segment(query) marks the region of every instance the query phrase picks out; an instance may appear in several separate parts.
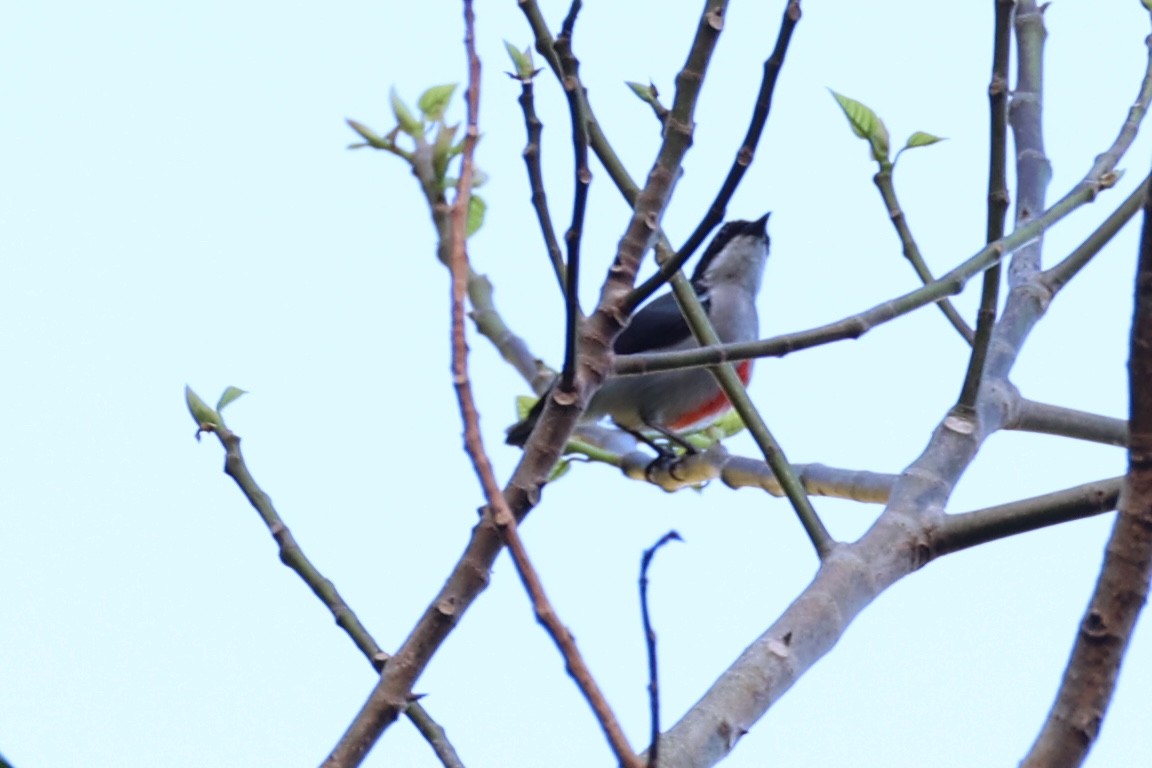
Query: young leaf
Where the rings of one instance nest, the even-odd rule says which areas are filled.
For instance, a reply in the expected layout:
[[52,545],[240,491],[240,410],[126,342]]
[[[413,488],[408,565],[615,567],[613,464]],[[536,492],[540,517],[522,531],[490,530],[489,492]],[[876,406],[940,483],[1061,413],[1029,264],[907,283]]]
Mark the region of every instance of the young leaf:
[[444,113],[456,88],[456,84],[444,84],[428,88],[419,98],[418,106],[426,120],[433,121],[440,120]]
[[484,200],[476,194],[472,194],[469,200],[469,206],[467,214],[467,222],[466,237],[470,237],[482,226],[486,209],[486,204]]
[[211,424],[218,425],[223,423],[221,418],[218,413],[207,405],[190,387],[186,385],[185,390],[185,394],[186,404],[194,420],[198,426],[205,424]]
[[939,137],[922,131],[916,131],[908,138],[905,147],[907,149],[931,145],[938,142],[945,140],[943,137]]
[[873,159],[880,163],[887,163],[889,156],[889,134],[882,120],[868,107],[862,103],[831,90],[832,94],[843,111],[856,135],[867,140],[871,145]]
[[527,82],[531,80],[538,70],[535,69],[530,47],[526,47],[523,51],[519,50],[509,42],[505,41],[506,50],[512,60],[515,71],[515,77],[523,82]]
[[423,125],[411,112],[401,99],[393,88],[390,93],[391,107],[401,130],[408,135],[415,137],[423,134]]
[[522,420],[526,418],[539,399],[534,396],[520,395],[515,398],[515,404],[517,420]]
[[223,392],[218,401],[216,408],[218,412],[223,410],[226,406],[233,402],[248,392],[234,386],[229,386]]
[[626,84],[638,98],[646,103],[650,103],[655,97],[655,89],[651,84],[647,85],[638,82],[630,81],[626,81]]

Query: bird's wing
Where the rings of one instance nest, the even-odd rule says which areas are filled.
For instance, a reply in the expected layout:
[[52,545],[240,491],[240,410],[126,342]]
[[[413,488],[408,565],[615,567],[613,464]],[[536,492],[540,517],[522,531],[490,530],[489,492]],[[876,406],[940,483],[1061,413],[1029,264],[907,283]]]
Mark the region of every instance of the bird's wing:
[[[644,306],[634,314],[630,322],[616,339],[614,345],[614,352],[621,355],[653,351],[673,346],[689,338],[692,334],[673,295],[670,291],[660,296]],[[710,310],[710,299],[702,286],[695,286],[697,294],[700,298],[706,312]]]

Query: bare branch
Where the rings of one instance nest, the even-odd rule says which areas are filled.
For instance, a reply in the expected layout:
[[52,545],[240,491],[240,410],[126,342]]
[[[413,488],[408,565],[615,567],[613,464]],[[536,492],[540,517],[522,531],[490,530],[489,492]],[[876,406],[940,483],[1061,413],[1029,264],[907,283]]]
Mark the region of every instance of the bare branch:
[[1148,385],[1152,375],[1152,195],[1145,201],[1144,222],[1137,273],[1129,368],[1130,413],[1131,430],[1128,468],[1122,500],[1096,587],[1078,631],[1076,641],[1055,701],[1044,726],[1023,763],[1023,768],[1038,768],[1051,765],[1080,765],[1094,742],[1115,689],[1121,663],[1138,616],[1147,599],[1152,570],[1152,390]]
[[[464,0],[465,39],[469,68],[467,95],[467,121],[456,197],[448,212],[438,205],[434,211],[447,223],[449,239],[440,246],[447,251],[452,286],[450,311],[453,380],[464,425],[464,444],[490,505],[496,500],[504,501],[482,442],[477,413],[468,376],[464,302],[467,294],[470,271],[466,250],[467,219],[474,173],[473,156],[479,133],[480,62],[474,47],[474,18],[471,0]],[[332,768],[351,768],[361,763],[383,731],[412,700],[411,687],[416,675],[390,676],[386,667],[376,687],[324,763]]]
[[[990,123],[989,144],[988,207],[986,221],[986,242],[993,242],[1003,238],[1009,198],[1006,179],[1008,100],[1008,69],[1015,0],[995,0],[993,63],[989,94]],[[970,413],[974,410],[996,315],[1001,279],[1001,266],[998,262],[985,271],[973,347],[957,406]]]
[[948,515],[930,537],[934,557],[940,556],[1003,538],[1115,510],[1120,493],[1122,478],[1113,478],[967,513]]
[[565,284],[565,350],[559,385],[562,391],[570,391],[574,383],[578,345],[578,324],[583,316],[579,304],[579,281],[580,247],[591,175],[588,163],[588,141],[587,118],[584,108],[586,98],[578,74],[579,64],[572,50],[571,43],[575,22],[581,6],[580,0],[574,0],[554,45],[563,73],[562,81],[569,107],[574,155],[574,183],[572,220],[565,237],[568,247]]
[[1007,421],[1003,424],[1003,429],[1049,434],[1123,447],[1128,445],[1128,424],[1125,420],[1037,402],[1021,398],[1019,402],[1010,412]]
[[532,602],[537,620],[545,629],[565,660],[567,670],[591,707],[620,765],[626,768],[642,768],[643,763],[630,746],[618,720],[579,652],[573,635],[562,623],[546,595],[539,577],[529,558],[518,533],[516,520],[499,494],[494,497],[498,505],[489,511],[511,555],[518,574]]
[[665,533],[651,548],[645,550],[642,557],[639,584],[642,619],[648,658],[649,680],[648,690],[651,719],[651,739],[647,757],[647,768],[656,768],[658,764],[659,739],[661,731],[660,721],[659,691],[656,635],[651,622],[648,600],[648,569],[655,554],[660,548],[671,541],[683,540],[675,530]]
[[[241,438],[222,424],[203,424],[201,429],[215,433],[225,450],[225,473],[233,479],[265,523],[279,548],[281,562],[296,573],[331,612],[338,626],[346,632],[377,672],[381,671],[390,657],[376,642],[351,608],[344,600],[333,583],[322,574],[305,554],[275,508],[269,496],[260,487],[248,469],[241,451]],[[404,713],[429,743],[437,757],[445,768],[463,768],[463,764],[442,727],[417,703],[413,702]]]
[[[902,244],[904,256],[910,263],[923,283],[928,284],[935,280],[920,251],[895,192],[892,168],[890,164],[886,164],[873,178],[874,183],[880,192],[887,209],[891,221]],[[941,311],[964,340],[971,344],[974,337],[973,331],[948,299],[944,298],[936,302]]]
[[553,269],[562,292],[566,295],[566,270],[551,217],[543,177],[541,162],[543,125],[536,113],[533,80],[536,73],[517,73],[514,77],[521,82],[521,94],[518,100],[524,116],[527,138],[523,154],[531,191],[531,201]]
[[726,178],[704,217],[681,248],[670,258],[665,259],[658,271],[635,289],[630,296],[625,306],[629,311],[637,307],[679,271],[713,229],[724,220],[728,204],[752,161],[771,108],[772,98],[793,32],[801,17],[800,0],[791,0],[786,4],[773,52],[764,62],[762,79],[750,123],[741,146],[738,150]]

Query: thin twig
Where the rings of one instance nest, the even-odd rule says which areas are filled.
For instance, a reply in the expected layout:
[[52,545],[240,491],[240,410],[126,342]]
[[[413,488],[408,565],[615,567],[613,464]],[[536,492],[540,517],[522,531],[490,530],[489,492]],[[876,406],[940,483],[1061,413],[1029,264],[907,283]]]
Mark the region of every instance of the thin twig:
[[[566,661],[569,671],[590,704],[621,764],[638,767],[639,763],[611,709],[579,653],[572,635],[560,621],[545,594],[538,576],[518,535],[516,520],[500,488],[484,447],[479,427],[479,417],[470,384],[464,323],[464,306],[466,279],[469,269],[465,240],[466,220],[472,172],[472,155],[478,130],[480,63],[474,47],[474,30],[470,0],[465,0],[466,44],[469,59],[468,130],[464,152],[459,193],[453,209],[454,234],[451,265],[453,277],[452,322],[453,377],[465,430],[465,447],[481,482],[489,513],[513,559],[519,575],[533,602],[537,617],[557,645]],[[573,288],[576,278],[572,265],[578,262],[578,236],[570,239],[568,289]],[[582,210],[574,214],[574,229],[582,224]],[[569,17],[574,23],[578,1]],[[570,36],[572,26],[566,20],[565,28]]]
[[[778,480],[819,557],[824,558],[829,554],[835,542],[820,519],[787,457],[748,395],[745,386],[731,363],[725,363],[709,369],[720,385],[729,401],[742,419]],[[711,348],[721,343],[692,287],[682,273],[675,273],[671,281],[676,298],[694,336],[703,348]]]
[[789,0],[785,8],[773,51],[764,63],[762,79],[750,122],[743,141],[736,153],[733,163],[719,191],[700,222],[681,248],[670,258],[666,259],[657,272],[633,290],[624,306],[627,311],[632,311],[670,279],[692,255],[708,235],[724,218],[728,204],[753,160],[756,149],[769,115],[775,88],[793,32],[801,16],[800,0]]
[[523,154],[531,191],[531,201],[556,278],[563,294],[567,296],[566,285],[566,270],[551,217],[543,177],[541,162],[543,125],[535,110],[533,79],[536,73],[530,75],[520,73],[510,75],[521,82],[521,94],[518,99],[524,116],[527,138]]
[[659,709],[660,705],[657,654],[657,638],[651,622],[648,599],[648,569],[655,554],[660,548],[671,541],[682,541],[681,537],[674,529],[663,535],[651,548],[644,550],[641,561],[639,584],[642,617],[648,661],[649,682],[648,689],[651,721],[650,744],[647,757],[647,768],[656,768],[658,761],[659,738],[661,733]]
[[[832,549],[833,541],[812,506],[780,446],[749,399],[742,382],[729,366],[727,372],[720,367],[713,371],[730,401],[743,419],[778,478],[819,555],[823,557]],[[685,122],[685,106],[694,105],[715,37],[719,31],[728,3],[706,3],[688,61],[676,79],[676,96],[669,114],[661,154],[671,145],[668,138],[675,138],[677,129],[690,139],[691,122]],[[685,318],[698,342],[707,348],[720,342],[694,292],[689,287],[681,274],[673,287]],[[643,204],[643,191],[637,192],[626,172],[618,165],[613,178],[625,199],[638,208]],[[599,312],[598,319],[611,321],[603,330],[592,329],[592,336],[601,343],[619,333],[619,315]],[[613,282],[621,283],[624,275],[635,277],[638,258],[630,256],[628,273],[613,268],[601,298],[601,310],[610,294]],[[537,8],[530,2],[521,5],[537,33],[537,48],[544,48],[546,27],[542,29]],[[618,268],[626,250],[642,253],[645,246],[626,235],[621,243],[621,252],[615,261]],[[578,84],[575,74],[561,64],[557,55],[558,65],[566,90],[573,80]],[[781,25],[796,24],[799,8],[790,6]],[[780,49],[786,48],[790,32],[781,30]],[[625,306],[632,306],[632,291],[623,300]],[[760,90],[771,95],[771,83]],[[651,221],[644,221],[649,229],[654,229]],[[609,166],[609,174],[613,174],[613,166]],[[741,173],[734,176],[737,183]]]
[[[452,280],[451,322],[453,379],[465,424],[465,445],[487,496],[490,477],[497,496],[501,496],[484,449],[467,373],[467,350],[464,302],[467,294],[470,271],[465,249],[468,211],[474,172],[473,161],[475,146],[479,136],[478,121],[480,78],[480,63],[474,49],[474,18],[471,0],[464,0],[465,44],[468,53],[469,75],[467,94],[467,119],[456,198],[450,210],[450,238],[448,242],[448,263]],[[324,763],[331,768],[351,768],[360,764],[386,726],[395,719],[397,701],[411,698],[410,690],[394,691],[386,689],[387,675],[382,675],[373,692]]]
[[[457,195],[451,209],[450,269],[452,276],[452,302],[451,311],[453,380],[464,425],[465,448],[480,480],[493,523],[512,552],[522,579],[528,584],[535,576],[516,534],[516,519],[497,482],[479,430],[479,419],[468,376],[464,305],[470,271],[466,250],[467,215],[473,175],[473,154],[479,134],[478,123],[480,76],[480,62],[474,47],[474,19],[471,0],[464,0],[465,40],[469,63],[468,116]],[[394,689],[411,684],[405,675],[394,681],[384,674],[373,692],[326,761],[325,766],[345,768],[359,765],[386,726],[393,721],[400,701],[411,698],[411,693]],[[622,764],[631,768],[639,768],[640,763],[628,744],[621,729],[572,644],[562,643],[563,636],[553,635],[562,648],[574,676],[581,685]],[[541,589],[530,589],[535,603],[544,596]]]
[[1116,508],[1123,478],[1110,478],[1034,497],[970,512],[948,515],[933,532],[931,538],[932,557],[937,557],[1004,538],[1112,511]]
[[580,248],[591,177],[588,161],[588,140],[587,119],[583,107],[586,99],[579,77],[579,63],[572,50],[571,42],[575,23],[581,7],[581,0],[573,0],[554,45],[563,73],[562,82],[569,107],[574,155],[574,184],[572,222],[565,235],[568,248],[565,285],[565,350],[559,385],[560,391],[569,392],[573,389],[579,341],[578,327],[582,314],[579,303],[579,282]]
[[[1015,8],[1015,0],[995,0],[994,44],[991,80],[988,93],[990,114],[989,145],[988,206],[986,222],[986,242],[993,242],[1003,237],[1009,200],[1006,173],[1007,159],[1008,69],[1012,30],[1012,18]],[[975,337],[963,385],[956,406],[968,413],[974,411],[996,315],[1002,270],[998,262],[984,273],[980,305],[978,311]]]
[[[214,432],[225,450],[225,473],[233,479],[267,526],[279,548],[281,562],[296,573],[331,612],[338,626],[344,630],[379,674],[390,657],[376,642],[351,608],[344,600],[333,583],[318,570],[306,555],[275,508],[270,497],[260,487],[248,469],[241,451],[241,438],[225,426],[216,424],[202,424],[200,430]],[[404,713],[429,743],[440,762],[447,768],[463,768],[463,764],[442,727],[417,703],[413,702]]]
[[1142,207],[1152,176],[1149,176],[1100,224],[1084,242],[1058,263],[1041,274],[1041,280],[1055,294],[1074,277],[1135,215]]
[[1003,426],[1004,429],[1047,434],[1123,447],[1128,445],[1128,424],[1125,420],[1033,401],[1021,398]]
[[514,516],[498,492],[493,498],[497,504],[489,508],[494,521],[512,558],[518,574],[532,602],[537,620],[545,629],[565,660],[568,673],[577,684],[596,717],[620,765],[626,768],[642,768],[643,764],[630,745],[615,715],[578,650],[573,635],[560,620],[545,593],[543,586],[518,534],[518,527]]
[[1003,238],[987,245],[971,257],[933,282],[858,313],[821,326],[767,339],[672,352],[656,352],[616,357],[614,371],[615,375],[635,375],[652,372],[704,366],[764,357],[780,357],[800,350],[833,342],[859,338],[875,327],[937,301],[942,297],[959,294],[967,281],[1002,259],[1003,255],[1027,243],[1081,206],[1094,201],[1100,190],[1109,187],[1115,181],[1109,166],[1101,170],[1100,174],[1087,176],[1067,194],[1040,215],[1033,218]]
[[[903,253],[923,283],[928,284],[935,280],[923,257],[912,233],[905,214],[897,198],[894,186],[892,164],[885,162],[879,172],[873,176],[874,183],[879,191],[888,211],[889,217],[901,242]],[[963,339],[970,345],[973,341],[974,333],[950,301],[945,298],[935,302],[941,311]]]

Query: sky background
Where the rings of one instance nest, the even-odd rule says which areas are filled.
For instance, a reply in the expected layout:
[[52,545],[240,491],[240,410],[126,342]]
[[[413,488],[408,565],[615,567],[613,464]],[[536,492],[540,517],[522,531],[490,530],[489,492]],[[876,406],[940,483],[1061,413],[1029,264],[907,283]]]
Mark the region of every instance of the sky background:
[[[253,470],[304,548],[388,651],[401,643],[462,552],[482,496],[463,454],[448,365],[448,273],[436,262],[429,216],[408,169],[387,154],[350,150],[346,116],[388,131],[390,87],[412,102],[426,86],[465,79],[457,3],[112,3],[11,3],[0,26],[0,310],[0,399],[8,409],[0,463],[0,751],[18,767],[318,765],[373,687],[374,673],[305,586],[280,564],[268,532],[226,475],[216,440],[197,441],[181,395],[186,382],[211,402],[227,384],[252,392],[227,412]],[[856,312],[916,286],[875,189],[866,145],[852,135],[827,88],[866,102],[885,119],[896,145],[917,129],[949,139],[901,158],[895,181],[911,226],[932,268],[941,273],[979,249],[984,230],[992,2],[948,5],[946,15],[898,0],[882,4],[805,4],[756,162],[729,208],[733,219],[771,212],[772,253],[759,306],[765,336],[802,329]],[[1026,751],[1048,710],[1100,561],[1112,516],[1102,516],[948,556],[896,585],[865,611],[839,643],[741,742],[725,766],[1013,766]],[[663,550],[651,572],[666,725],[671,725],[810,580],[817,562],[786,500],[717,486],[669,495],[600,466],[578,465],[546,493],[522,533],[561,618],[568,624],[635,746],[647,743],[646,671],[635,584],[641,552],[673,527],[686,541]],[[750,391],[791,460],[898,473],[918,454],[960,389],[966,349],[937,310],[926,309],[850,341],[760,363]],[[613,765],[604,741],[503,556],[488,588],[416,686],[469,767]],[[560,361],[562,312],[531,209],[521,154],[525,135],[502,41],[531,42],[515,2],[478,3],[478,45],[484,68],[479,165],[487,174],[488,220],[469,245],[474,266],[491,277],[503,318],[548,362]],[[1063,2],[1048,9],[1046,140],[1054,171],[1049,200],[1065,194],[1114,138],[1143,74],[1149,23],[1138,2]],[[1138,227],[1130,226],[1057,299],[1023,351],[1012,379],[1027,397],[1120,417],[1126,413],[1126,351]],[[695,26],[699,2],[587,3],[575,33],[582,73],[602,127],[636,178],[644,178],[660,136],[651,114],[622,83],[651,79],[668,99]],[[674,242],[686,238],[711,200],[741,139],[783,3],[733,3],[698,107],[696,141],[663,224]],[[1016,433],[993,435],[962,480],[948,510],[965,511],[1123,473],[1122,450]],[[1152,686],[1152,638],[1139,626],[1091,767],[1152,765],[1146,701]],[[470,359],[486,440],[502,481],[519,456],[501,440],[525,385],[478,336]],[[629,215],[605,173],[594,163],[581,290],[590,303]],[[566,225],[570,202],[569,130],[562,92],[545,72],[537,87],[553,215]],[[1150,143],[1142,137],[1124,160],[1121,184],[1047,235],[1046,263],[1064,256],[1140,181],[1149,165]],[[412,727],[402,721],[388,732],[365,764],[419,768],[438,764]],[[880,508],[819,498],[815,505],[839,539],[858,537]],[[556,29],[568,6],[548,1],[543,10]],[[733,454],[756,455],[745,434],[729,441]],[[972,318],[978,292],[970,288],[956,302]]]

